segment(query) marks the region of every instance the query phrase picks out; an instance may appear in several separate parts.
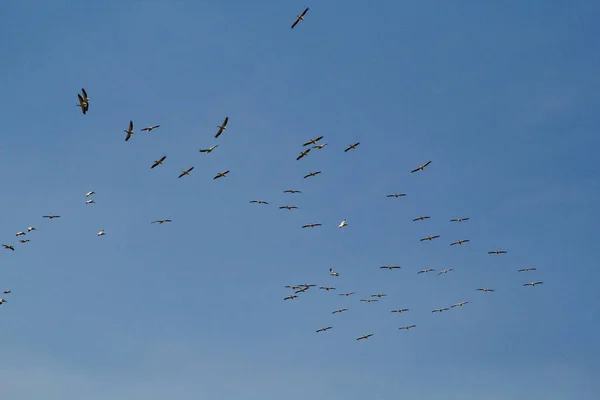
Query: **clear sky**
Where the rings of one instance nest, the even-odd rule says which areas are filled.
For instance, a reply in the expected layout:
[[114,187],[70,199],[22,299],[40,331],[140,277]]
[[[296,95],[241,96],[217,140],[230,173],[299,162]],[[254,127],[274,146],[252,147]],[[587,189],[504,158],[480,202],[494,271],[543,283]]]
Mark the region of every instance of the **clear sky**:
[[[15,251],[0,249],[0,290],[11,289],[0,309],[0,392],[5,400],[204,399],[226,400],[379,399],[592,400],[600,392],[597,228],[600,223],[600,114],[599,2],[595,1],[317,1],[312,4],[292,1],[66,1],[9,0],[3,4],[0,31],[1,206],[0,241],[15,246]],[[327,146],[296,162],[304,141],[323,134]],[[302,283],[318,285],[290,302],[282,299],[292,292],[283,286]],[[83,86],[91,99],[88,115],[79,112],[76,95]],[[378,291],[388,296],[370,304],[358,301]],[[289,25],[307,5],[307,18],[292,30]],[[229,115],[228,130],[215,140],[216,127]],[[430,311],[462,301],[471,303],[442,313]],[[136,134],[124,142],[128,120],[134,120]],[[14,233],[35,225],[22,245]],[[85,205],[85,193],[92,190],[96,204]],[[151,163],[165,154],[165,164],[150,170]],[[161,127],[147,134],[139,129],[154,123]],[[422,172],[409,172],[430,159],[432,163]],[[226,179],[212,180],[215,173],[231,170]],[[380,270],[384,264],[400,264],[401,270]],[[545,283],[534,288],[521,285],[534,279]],[[448,246],[459,238],[471,240],[462,246]],[[178,179],[178,174],[194,165],[191,175]],[[471,217],[466,223],[449,223],[455,217]],[[406,198],[386,198],[392,192],[407,193]],[[321,228],[301,229],[306,223],[322,223]],[[418,241],[427,235],[441,235],[436,241]],[[493,249],[507,250],[507,255],[487,255]],[[356,141],[361,145],[345,154],[344,148]],[[210,155],[197,150],[219,144]],[[319,170],[323,174],[303,180],[306,173]],[[296,205],[297,211],[279,210],[281,205]],[[160,225],[150,221],[169,218],[173,223]],[[410,308],[408,313],[392,314],[394,308]],[[302,194],[283,194],[284,189],[299,189]],[[337,296],[341,291],[356,291],[352,297]],[[268,201],[268,205],[249,204],[252,199]],[[481,286],[497,290],[492,293],[477,292]],[[318,290],[321,285],[335,286],[335,291]],[[410,331],[397,328],[416,323]],[[432,218],[413,222],[421,214]],[[336,227],[346,217],[348,227]],[[329,277],[329,267],[341,274]]]

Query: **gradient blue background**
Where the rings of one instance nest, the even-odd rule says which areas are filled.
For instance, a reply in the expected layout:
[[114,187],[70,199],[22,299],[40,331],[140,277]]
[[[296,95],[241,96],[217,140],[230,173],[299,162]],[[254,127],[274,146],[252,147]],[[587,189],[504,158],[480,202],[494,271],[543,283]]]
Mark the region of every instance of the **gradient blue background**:
[[[17,250],[0,252],[0,288],[13,290],[0,310],[0,392],[5,400],[196,399],[462,399],[596,399],[600,390],[598,284],[599,177],[600,4],[593,0],[500,2],[462,1],[323,1],[312,4],[287,1],[15,1],[4,2],[0,27],[1,240]],[[358,293],[348,298],[313,289],[292,302],[281,300],[290,292],[283,286],[306,282]],[[323,134],[329,146],[295,162],[305,140]],[[75,106],[80,87],[86,88],[92,103],[86,117]],[[464,300],[472,303],[439,315],[430,310]],[[14,234],[30,225],[39,228],[21,245]],[[447,275],[416,275],[421,268],[456,269]],[[357,300],[377,291],[389,297],[368,305]],[[215,127],[228,114],[229,129],[215,141]],[[132,118],[137,132],[126,144],[123,131]],[[292,21],[308,5],[306,20],[290,31]],[[84,205],[86,191],[96,190],[96,204]],[[410,175],[410,169],[433,159],[427,170]],[[230,168],[229,177],[213,182],[214,174]],[[218,143],[219,147],[209,156],[197,150]],[[400,271],[379,270],[383,264],[401,264]],[[165,164],[150,171],[151,163],[166,154]],[[322,169],[321,176],[303,181],[303,174]],[[545,282],[534,289],[520,285],[533,279]],[[138,129],[156,123],[162,127],[148,134]],[[449,218],[470,216],[465,224],[450,224]],[[487,250],[507,249],[506,256],[488,256]],[[299,229],[310,221],[324,224],[319,229]],[[196,166],[190,176],[176,179],[182,169]],[[301,207],[293,212],[276,209],[285,203]],[[344,154],[344,147],[359,140],[359,149]],[[407,192],[406,198],[387,199],[389,192]],[[472,241],[461,247],[447,245],[464,237]],[[157,218],[172,218],[173,224],[149,224]],[[405,315],[390,314],[391,308],[411,308]],[[430,243],[417,240],[437,233],[442,237]],[[281,193],[290,188],[304,191],[295,197]],[[481,286],[497,289],[489,295],[475,291]],[[314,330],[329,324],[335,328],[319,335]],[[40,217],[48,213],[63,216],[51,222]],[[268,207],[247,203],[253,199],[267,200]],[[413,223],[412,218],[424,214],[432,219]],[[520,274],[517,269],[533,266],[539,270]],[[355,337],[374,332],[370,339],[357,342]],[[340,272],[339,279],[327,275],[330,267]],[[336,226],[344,217],[349,225],[341,231]],[[417,324],[414,330],[398,331],[405,324]],[[345,314],[331,315],[339,307],[350,308]]]

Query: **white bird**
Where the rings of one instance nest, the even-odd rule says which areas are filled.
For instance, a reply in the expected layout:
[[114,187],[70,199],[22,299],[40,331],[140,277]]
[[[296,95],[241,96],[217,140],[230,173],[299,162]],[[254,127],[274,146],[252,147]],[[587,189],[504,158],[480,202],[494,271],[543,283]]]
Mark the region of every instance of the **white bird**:
[[482,291],[487,293],[488,292],[492,292],[496,291],[494,289],[482,288],[478,288],[477,291]]
[[96,191],[90,191],[88,192],[87,192],[85,196],[88,197],[96,193],[94,192]]
[[205,149],[200,149],[199,151],[203,153],[207,153],[207,154],[212,152],[212,151],[218,147],[218,145],[214,145],[210,147]]
[[326,145],[327,147],[327,143],[323,143],[323,144],[313,146],[313,148],[318,150],[323,149]]
[[160,127],[160,125],[151,125],[153,126],[149,126],[145,128],[142,128],[141,131],[151,132],[152,130]]
[[522,285],[525,286],[531,286],[533,287],[537,285],[543,284],[543,282],[539,281],[535,282],[532,282],[524,284]]
[[334,271],[331,267],[329,271],[330,276],[334,276],[338,277],[339,275],[339,273]]
[[17,236],[25,235],[25,232],[21,231],[19,232],[17,232],[16,235]]
[[450,269],[445,269],[439,272],[438,275],[445,274],[451,271],[453,271],[453,268],[448,268]]
[[452,305],[451,308],[458,307],[460,307],[465,306],[463,305],[470,303],[467,301],[463,301]]
[[425,269],[418,271],[418,274],[431,272],[435,271],[435,269],[429,268],[430,269]]
[[7,302],[5,299],[1,298],[0,299],[0,305]]
[[459,222],[468,221],[469,219],[469,217],[463,217],[459,218],[451,219],[450,222]]
[[28,226],[28,230],[27,228],[28,232],[34,231],[32,230],[37,230],[35,227],[31,226],[29,228]]
[[105,235],[105,231],[104,230],[100,230],[97,234],[97,236],[103,236]]
[[345,220],[344,218],[338,226],[338,228],[342,228],[346,226],[347,226],[346,218]]
[[449,310],[449,308],[445,307],[446,308],[435,309],[431,311],[434,312],[440,312],[440,313],[444,311]]

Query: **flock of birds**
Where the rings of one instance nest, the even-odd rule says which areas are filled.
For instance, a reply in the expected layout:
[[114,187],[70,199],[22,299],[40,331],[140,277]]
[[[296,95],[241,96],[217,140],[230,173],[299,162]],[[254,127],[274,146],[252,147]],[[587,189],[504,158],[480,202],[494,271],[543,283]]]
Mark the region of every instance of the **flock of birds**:
[[[296,160],[299,161],[308,156],[313,152],[323,150],[328,143],[322,143],[323,135],[305,142]],[[294,292],[286,296],[282,300],[292,300],[296,299],[318,285],[305,283],[284,286]],[[78,101],[78,106],[84,116],[88,113],[91,100],[83,87],[77,95]],[[441,313],[456,308],[463,307],[471,302],[463,300],[445,307],[433,309],[431,313]],[[377,302],[388,296],[384,293],[374,293],[365,298],[361,298],[359,302],[372,303]],[[30,241],[24,237],[37,229],[30,225],[26,231],[20,231],[16,233],[19,243],[24,244]],[[216,126],[217,130],[214,139],[219,138],[227,129],[229,117],[225,117],[222,123]],[[135,133],[132,119],[125,131],[125,141],[128,142]],[[303,20],[310,8],[307,7],[296,18],[291,26],[292,30]],[[428,161],[423,164],[411,170],[411,173],[423,172],[433,161]],[[469,243],[470,239],[460,239],[450,242],[449,246],[461,246]],[[96,203],[92,196],[96,193],[90,190],[85,196],[87,205]],[[219,145],[215,144],[210,147],[198,150],[202,153],[210,155]],[[151,170],[163,164],[167,157],[163,156],[151,164]],[[379,269],[392,271],[401,269],[400,265],[384,265]],[[488,254],[496,256],[506,254],[506,250],[495,249],[488,251]],[[180,172],[178,179],[188,175],[194,170],[194,165]],[[318,170],[307,173],[302,179],[313,178],[323,173]],[[440,235],[430,235],[420,239],[421,242],[432,241],[440,238]],[[464,223],[470,220],[470,217],[452,218],[451,223]],[[318,228],[323,224],[314,222],[302,225],[302,228]],[[355,150],[359,147],[360,141],[347,146],[343,152]],[[148,133],[161,127],[159,125],[151,125],[140,130]],[[226,170],[216,174],[213,179],[226,178],[230,171]],[[293,189],[285,189],[284,194],[294,195],[301,194],[301,190]],[[407,193],[389,193],[387,197],[396,199],[404,197]],[[372,337],[374,333],[367,333],[356,337],[357,342]],[[391,313],[402,314],[409,312],[408,308],[391,309]],[[298,209],[296,205],[283,205],[278,208],[290,211]],[[431,273],[437,271],[432,268],[418,270],[418,275]],[[348,312],[349,308],[339,308],[332,311],[332,315]],[[413,218],[413,222],[428,220],[431,216],[424,215]],[[544,282],[535,280],[522,285],[534,287]],[[319,289],[328,292],[337,290],[332,286],[319,286]],[[416,327],[416,324],[407,324],[398,328],[402,330],[409,330]],[[481,287],[475,290],[485,293],[493,293],[494,289]],[[267,201],[256,199],[249,202],[261,205],[270,205]],[[150,222],[160,224],[171,223],[171,219],[160,219]],[[331,330],[334,326],[324,326],[315,331],[321,333]],[[519,268],[518,272],[527,272],[536,271],[536,267]],[[338,293],[338,296],[349,297],[357,293],[353,291]],[[347,219],[343,219],[338,226],[339,230],[348,227]],[[340,273],[329,268],[329,277],[339,277]],[[46,215],[42,216],[48,220],[59,219],[60,215]],[[442,275],[452,272],[454,268],[447,268],[436,273]],[[10,244],[2,244],[3,248],[15,252],[15,247]],[[96,236],[105,236],[105,230],[101,229]],[[5,296],[10,294],[11,290],[6,289],[2,292]],[[0,305],[7,302],[4,298],[0,298]]]

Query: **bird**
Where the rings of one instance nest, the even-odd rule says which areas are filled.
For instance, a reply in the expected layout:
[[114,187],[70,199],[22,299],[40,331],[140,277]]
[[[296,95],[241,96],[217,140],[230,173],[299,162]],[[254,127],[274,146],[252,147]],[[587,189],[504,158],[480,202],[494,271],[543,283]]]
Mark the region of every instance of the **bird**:
[[10,294],[11,292],[11,290],[5,290],[4,289],[3,294]]
[[221,172],[214,176],[213,179],[218,179],[224,177],[228,176],[226,175],[231,171],[227,170],[222,172]]
[[453,268],[448,268],[450,269],[445,269],[439,272],[438,275],[445,274],[451,271],[453,271]]
[[343,308],[342,309],[338,309],[332,312],[332,314],[341,313],[348,310],[349,309]]
[[105,235],[105,231],[103,229],[101,230],[97,233],[97,236],[103,236]]
[[413,223],[415,221],[422,221],[426,219],[428,219],[431,217],[429,216],[420,216],[418,217],[413,219]]
[[304,179],[311,177],[313,177],[317,175],[323,173],[320,171],[314,171],[316,172],[311,172],[308,174],[304,176]]
[[311,149],[309,148],[305,149],[307,150],[302,151],[298,157],[296,159],[297,161],[301,159],[306,156],[307,156]]
[[287,189],[289,190],[284,190],[284,193],[294,194],[298,194],[303,193],[299,190]]
[[375,302],[379,301],[376,299],[360,299],[361,302],[366,302],[368,303]]
[[144,128],[142,128],[141,131],[151,132],[152,130],[160,127],[160,125],[154,125]]
[[528,268],[523,268],[518,270],[518,272],[523,272],[534,271],[537,269],[534,267],[526,267]]
[[326,146],[327,146],[327,143],[323,143],[323,144],[313,146],[312,148],[319,150],[322,149]]
[[0,299],[0,305],[2,305],[2,304],[7,302],[5,299],[1,298]]
[[321,328],[316,331],[317,333],[322,332],[324,332],[330,329],[332,329],[332,327],[330,326],[328,327]]
[[286,205],[284,206],[280,206],[279,209],[285,209],[289,210],[298,209],[298,207],[296,206],[292,206]]
[[327,290],[325,291],[335,290],[335,287],[321,286],[320,289]]
[[94,192],[96,191],[90,191],[86,193],[85,196],[86,197],[88,197],[96,193]]
[[487,293],[488,292],[493,292],[496,290],[494,289],[482,288],[478,288],[477,291],[482,291]]
[[295,295],[291,295],[286,297],[285,296],[284,300],[288,300],[297,298],[299,296]]
[[85,101],[85,99],[79,94],[77,94],[78,99],[78,103],[76,106],[80,107],[84,116],[87,112],[89,107],[89,103]]
[[356,142],[356,143],[349,145],[344,151],[344,152],[348,152],[349,151],[357,148],[360,143],[361,142]]
[[374,297],[380,298],[385,297],[388,295],[381,293],[375,293],[377,294],[372,294],[369,296]]
[[339,293],[338,295],[342,296],[346,296],[347,297],[353,294],[355,294],[355,292],[346,292],[344,293]]
[[463,305],[470,303],[467,301],[463,301],[452,305],[451,308],[458,307],[460,307],[465,306]]
[[154,162],[151,167],[151,169],[152,169],[162,164],[167,157],[168,156],[162,156],[162,157],[155,161]]
[[539,281],[535,281],[537,282],[532,282],[523,284],[523,286],[531,286],[533,287],[537,285],[543,284],[543,282]]
[[83,88],[81,89],[82,93],[83,100],[86,104],[87,102],[86,112],[89,105],[90,100],[85,89]]
[[493,255],[506,254],[507,252],[508,251],[500,250],[492,250],[494,251],[489,251],[488,254],[495,254]]
[[85,201],[86,206],[88,204],[94,204],[95,202],[95,200],[93,199],[89,199]]
[[431,236],[425,237],[420,239],[420,241],[433,241],[431,240],[441,237],[438,235],[434,235],[436,236]]
[[225,117],[224,121],[223,122],[220,126],[216,126],[219,128],[215,136],[215,138],[218,138],[223,132],[223,131],[227,130],[228,117]]
[[403,330],[408,330],[417,326],[413,324],[414,325],[407,325],[399,328],[400,330],[405,329]]
[[435,269],[429,268],[430,269],[425,269],[418,271],[418,274],[431,272],[435,271]]
[[423,171],[425,167],[426,167],[432,162],[430,161],[429,161],[424,164],[412,170],[411,173],[413,173],[419,171]]
[[467,221],[471,218],[466,217],[463,217],[459,218],[451,219],[450,222],[460,222]]
[[470,242],[470,240],[466,239],[462,240],[459,240],[454,242],[449,245],[451,246],[458,245],[462,245],[462,244]]
[[35,227],[31,226],[29,228],[28,226],[28,230],[27,228],[28,232],[34,231],[32,230],[37,230]]
[[319,223],[309,223],[311,224],[306,224],[301,227],[304,228],[312,228],[317,227],[323,225]]
[[160,219],[158,220],[153,221],[150,223],[160,223],[158,224],[169,223],[173,221],[170,219]]
[[266,204],[270,204],[268,202],[260,200],[251,200],[250,203],[263,204],[268,205]]
[[57,215],[48,215],[46,216],[42,216],[42,218],[52,219],[59,218],[61,217]]
[[26,243],[31,241],[28,239],[20,239],[19,242],[22,243]]
[[330,267],[329,272],[330,276],[334,276],[339,277],[339,273],[335,271],[331,268]]
[[124,130],[124,131],[126,134],[125,142],[126,140],[127,142],[134,133],[134,128],[133,121],[130,120],[129,126],[127,130]]
[[207,153],[207,154],[212,152],[212,151],[218,147],[218,144],[205,149],[200,149],[199,151],[203,153]]
[[437,309],[432,310],[432,312],[440,312],[440,313],[444,311],[449,310],[449,308],[445,307],[447,308],[443,308]]
[[300,288],[300,286],[294,285],[286,285],[285,288],[289,288],[293,290],[296,290]]
[[370,337],[374,335],[372,334],[367,334],[363,335],[357,338],[356,340],[368,339]]
[[302,293],[308,290],[310,288],[306,287],[303,287],[295,291],[295,293]]
[[380,269],[386,269],[391,270],[395,269],[399,269],[402,267],[395,265],[384,265],[386,266],[381,266]]
[[347,224],[346,219],[344,219],[339,223],[338,228],[345,228],[343,227],[347,226]]
[[179,178],[180,178],[186,175],[190,175],[189,174],[194,168],[193,166],[189,168],[188,169],[183,171],[178,177]]
[[385,197],[392,198],[397,198],[406,196],[406,194],[404,193],[391,193],[393,194],[389,194]]
[[410,310],[405,308],[403,309],[397,309],[390,311],[393,313],[402,313]]
[[312,139],[304,143],[303,146],[316,145],[317,145],[317,142],[324,138],[322,137],[324,136],[319,136],[319,137]]
[[21,231],[19,232],[17,232],[15,236],[20,236],[25,235],[25,232]]
[[299,15],[298,15],[296,19],[291,26],[291,30],[292,29],[301,21],[304,21],[304,17],[309,10],[309,7],[308,7]]
[[4,244],[2,246],[6,249],[13,251],[15,250],[13,246],[12,245],[8,245]]

